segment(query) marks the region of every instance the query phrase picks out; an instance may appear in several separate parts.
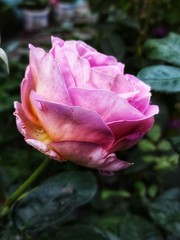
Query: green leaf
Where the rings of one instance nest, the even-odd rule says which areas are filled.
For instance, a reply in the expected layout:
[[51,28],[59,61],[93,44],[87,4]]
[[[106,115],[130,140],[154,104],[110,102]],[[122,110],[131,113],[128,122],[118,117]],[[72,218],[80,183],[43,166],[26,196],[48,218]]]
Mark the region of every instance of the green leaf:
[[136,240],[134,239],[143,240],[163,240],[163,239],[158,231],[155,226],[150,223],[150,222],[143,218],[142,217],[130,214],[130,215],[125,216],[121,223],[120,222],[119,231],[118,229],[120,237],[124,240]]
[[146,83],[150,85],[152,89],[153,90],[161,92],[173,93],[178,92],[180,91],[180,68],[170,66],[160,65],[154,65],[156,66],[151,66],[143,68],[138,74],[137,76]]
[[150,204],[149,209],[150,214],[153,220],[163,228],[168,231],[172,233],[175,236],[179,237],[180,235],[180,188],[175,188],[166,192],[152,203]]
[[141,151],[150,152],[148,151],[152,152],[155,151],[156,148],[154,144],[150,141],[146,139],[144,139],[140,141],[138,145],[139,149],[143,150]]
[[40,231],[54,224],[64,222],[69,216],[75,208],[86,203],[92,199],[96,192],[96,181],[94,175],[90,172],[65,172],[51,178],[46,181],[39,187],[30,192],[29,195],[25,195],[26,197],[18,202],[14,210],[15,222],[19,229],[24,230],[32,233]]
[[3,240],[17,240],[15,239],[19,240],[22,240],[23,238],[23,237],[19,235],[19,234],[16,230],[9,228],[7,228],[7,229],[1,232],[0,235],[0,239]]
[[45,233],[39,237],[37,238],[40,240],[47,240],[51,239],[56,240],[96,240],[119,240],[119,238],[108,232],[103,231],[100,229],[94,227],[88,226],[80,226],[81,225],[77,226],[65,227],[59,229],[51,234]]
[[172,145],[176,152],[177,151],[179,154],[180,152],[180,136],[174,136],[176,137],[172,137],[171,136],[170,141]]
[[1,47],[0,49],[0,57],[4,62],[6,66],[7,70],[8,74],[9,72],[9,67],[8,60],[7,56],[5,52]]
[[168,63],[173,64],[177,66],[180,66],[180,35],[175,33],[170,32],[167,37],[165,37],[161,39],[150,39],[145,42],[144,46],[144,50],[146,53],[149,59],[155,60],[159,60],[164,61]]
[[159,143],[157,147],[159,149],[157,150],[164,151],[170,151],[172,148],[170,142],[165,139],[162,139]]
[[150,140],[155,142],[159,140],[161,136],[161,130],[160,126],[159,126],[156,124],[155,123],[151,130],[147,133],[147,135]]

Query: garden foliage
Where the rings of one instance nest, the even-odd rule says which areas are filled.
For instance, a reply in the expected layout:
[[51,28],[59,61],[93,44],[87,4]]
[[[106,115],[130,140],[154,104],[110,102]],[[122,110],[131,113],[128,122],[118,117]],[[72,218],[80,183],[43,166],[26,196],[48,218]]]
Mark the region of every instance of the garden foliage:
[[[72,29],[62,29],[58,26],[44,30],[39,33],[34,33],[35,38],[29,35],[28,41],[34,40],[34,44],[49,49],[50,35],[58,34],[67,39],[82,39],[100,51],[115,56],[122,62],[126,64],[125,72],[132,73],[152,87],[152,103],[159,106],[160,112],[155,119],[155,125],[147,135],[136,146],[129,150],[117,153],[118,158],[135,163],[126,170],[120,171],[111,176],[102,176],[98,171],[79,166],[69,162],[61,163],[52,160],[37,177],[18,198],[11,198],[16,189],[25,181],[42,162],[45,156],[26,144],[16,128],[13,112],[13,101],[20,101],[19,88],[28,60],[28,51],[27,42],[2,40],[1,47],[6,52],[9,62],[9,75],[4,63],[0,60],[0,183],[1,200],[0,205],[1,214],[0,231],[0,239],[5,240],[23,239],[54,240],[58,239],[65,240],[71,239],[76,240],[92,239],[103,240],[180,240],[180,168],[179,163],[180,143],[180,38],[178,21],[177,6],[168,0],[156,1],[139,1],[139,4],[133,5],[131,1],[118,1],[114,4],[100,1],[90,1],[92,10],[98,13],[99,17],[96,24],[76,26]],[[0,57],[7,63],[4,51],[0,50]],[[48,36],[47,42],[40,41],[42,36]]]

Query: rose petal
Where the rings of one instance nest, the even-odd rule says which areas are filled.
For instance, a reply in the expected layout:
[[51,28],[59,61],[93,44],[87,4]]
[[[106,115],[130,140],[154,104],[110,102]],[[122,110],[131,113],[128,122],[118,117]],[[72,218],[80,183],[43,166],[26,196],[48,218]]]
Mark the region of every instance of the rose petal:
[[66,86],[64,82],[64,79],[58,64],[52,55],[53,54],[47,53],[44,57],[41,62],[41,66],[39,68],[37,85],[36,90],[36,92],[47,100],[50,100],[55,102],[59,102],[63,104],[66,104],[71,105],[71,103]]
[[120,97],[116,94],[112,92],[104,90],[89,90],[77,88],[71,88],[73,89],[69,89],[69,91],[73,105],[79,106],[86,109],[92,110],[98,113],[103,120],[107,123],[112,121],[129,120],[135,120],[144,118],[144,115],[137,110],[133,107],[124,99]]
[[121,161],[116,158],[115,154],[110,154],[99,146],[100,145],[86,142],[75,142],[69,141],[71,142],[55,142],[51,143],[51,145],[55,151],[61,155],[67,160],[69,160],[75,163],[86,167],[98,169],[102,171],[117,171],[121,169],[123,169],[131,165],[127,162]]
[[87,82],[88,86],[92,86],[95,89],[105,89],[110,90],[114,83],[114,81],[116,77],[119,73],[119,71],[116,66],[102,66],[100,67],[95,67],[91,68],[91,76],[88,80]]
[[98,114],[92,111],[86,110],[79,107],[66,106],[64,105],[46,101],[41,99],[36,93],[32,92],[31,95],[31,101],[35,111],[39,118],[39,120],[46,131],[51,138],[55,141],[81,141],[98,143],[105,148],[107,148],[113,144],[114,138],[110,130],[98,115]]
[[15,102],[14,104],[15,110],[14,114],[16,117],[16,121],[17,127],[20,133],[24,136],[25,140],[30,139],[34,139],[39,141],[43,141],[45,145],[46,144],[50,142],[51,142],[51,140],[47,134],[42,127],[36,125],[31,122],[27,117],[24,111],[23,112],[22,104]]
[[[75,44],[78,54],[82,57],[88,60],[91,66],[91,67],[98,66],[102,66],[113,65],[117,64],[117,61],[115,57],[106,55],[97,51],[97,50],[93,48],[85,43],[81,41],[76,41]],[[72,43],[67,41],[67,45],[68,43],[70,48],[72,45]]]
[[139,134],[140,132],[143,136],[148,130],[150,130],[154,122],[154,117],[148,117],[143,119],[137,120],[129,120],[113,122],[109,123],[108,126],[111,130],[113,133],[116,140],[117,141],[129,135],[135,134],[137,133]]
[[[69,65],[69,70],[71,73],[74,79],[75,84],[77,87],[81,87],[84,86],[85,82],[89,80],[90,76],[90,67],[89,63],[86,59],[82,58],[74,52],[73,51],[69,49],[64,47],[63,50],[65,58],[66,57],[68,65]],[[64,65],[61,65],[62,69]]]
[[75,82],[74,77],[72,73],[67,59],[64,51],[63,48],[60,47],[58,42],[55,41],[54,40],[52,50],[51,48],[50,52],[54,57],[59,65],[59,66],[61,69],[62,74],[64,78],[64,83],[65,83],[67,88],[74,87],[75,87]]
[[65,41],[60,38],[52,36],[51,38],[52,46],[53,48],[55,45],[59,45],[61,47],[64,45]]
[[49,148],[49,144],[46,144],[40,141],[33,139],[26,139],[26,142],[33,147],[44,154],[51,158],[55,160],[57,160],[61,162],[63,161],[57,153],[53,150]]
[[151,129],[154,123],[154,118],[152,113],[152,116],[150,115],[147,117],[141,120],[137,121],[129,121],[119,122],[115,122],[108,124],[109,128],[110,128],[114,135],[116,140],[111,149],[109,150],[112,151],[112,152],[120,150],[120,151],[125,150],[133,146],[138,142],[139,142],[144,135]]
[[128,149],[132,147],[140,141],[145,134],[145,133],[140,132],[136,132],[136,133],[128,135],[116,142],[109,151],[113,152],[118,151],[123,151]]
[[150,99],[151,94],[149,92],[149,97],[148,95],[145,97],[135,98],[137,97],[131,98],[127,101],[131,104],[131,105],[142,113],[144,114],[148,107],[149,107]]
[[125,76],[127,79],[132,85],[136,90],[139,90],[139,95],[135,96],[138,98],[140,98],[144,97],[149,96],[149,93],[151,89],[149,85],[146,84],[142,81],[133,75],[127,74],[125,74]]
[[31,105],[29,101],[29,97],[31,90],[34,90],[34,82],[32,77],[32,73],[31,72],[30,67],[27,67],[25,75],[25,77],[22,82],[21,85],[21,96],[22,106],[25,113],[25,114],[29,120],[33,122],[34,124],[39,125],[39,122],[34,113]]
[[30,67],[32,72],[33,78],[35,85],[36,87],[39,71],[39,69],[41,65],[41,62],[46,53],[45,52],[42,48],[37,48],[30,44],[29,43],[30,52],[29,57],[30,63]]

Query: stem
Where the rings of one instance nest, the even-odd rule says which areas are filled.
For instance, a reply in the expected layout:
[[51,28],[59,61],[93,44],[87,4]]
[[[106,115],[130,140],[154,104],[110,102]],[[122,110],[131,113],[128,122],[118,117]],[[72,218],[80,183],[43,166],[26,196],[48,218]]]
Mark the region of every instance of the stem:
[[0,203],[3,204],[7,201],[6,195],[2,186],[0,184]]
[[27,188],[30,184],[36,180],[36,179],[44,169],[47,165],[49,163],[50,159],[48,158],[49,159],[45,159],[40,165],[26,181],[11,195],[7,200],[5,204],[8,207],[9,206],[16,201],[19,197]]

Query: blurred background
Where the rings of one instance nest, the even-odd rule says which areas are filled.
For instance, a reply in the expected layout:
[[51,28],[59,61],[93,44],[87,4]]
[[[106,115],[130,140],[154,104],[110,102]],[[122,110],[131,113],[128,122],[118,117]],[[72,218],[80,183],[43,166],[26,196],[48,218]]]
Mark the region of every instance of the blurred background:
[[[180,239],[180,167],[179,163],[180,141],[180,33],[180,1],[170,0],[73,0],[52,1],[48,0],[0,0],[0,27],[1,43],[0,47],[4,49],[8,57],[10,73],[8,75],[4,64],[0,63],[0,182],[7,194],[11,194],[34,170],[44,158],[42,154],[27,145],[17,130],[13,113],[13,102],[20,99],[20,84],[23,78],[25,69],[28,64],[28,43],[48,50],[51,46],[50,41],[51,35],[60,37],[65,40],[72,39],[79,39],[84,41],[105,54],[112,55],[125,64],[125,72],[136,75],[152,86],[152,103],[159,105],[160,112],[151,131],[146,135],[140,143],[128,151],[117,153],[119,158],[134,163],[129,169],[116,173],[112,176],[102,176],[97,171],[86,169],[68,162],[64,165],[52,160],[48,167],[30,187],[35,187],[46,179],[59,173],[78,172],[91,172],[97,181],[95,188],[99,189],[92,200],[84,205],[76,207],[70,211],[64,219],[58,220],[58,216],[53,215],[53,220],[48,216],[52,224],[44,222],[44,228],[39,229],[37,221],[29,220],[28,213],[25,219],[23,210],[19,213],[17,222],[12,220],[10,225],[7,219],[0,225],[0,235],[2,239],[15,239],[14,236],[20,237],[28,224],[26,220],[31,221],[31,231],[24,235],[26,239],[86,239],[138,240],[157,239],[176,240]],[[150,66],[158,66],[173,67],[170,75],[168,70],[153,72]],[[8,230],[8,234],[4,229]],[[71,200],[73,205],[72,195]]]

